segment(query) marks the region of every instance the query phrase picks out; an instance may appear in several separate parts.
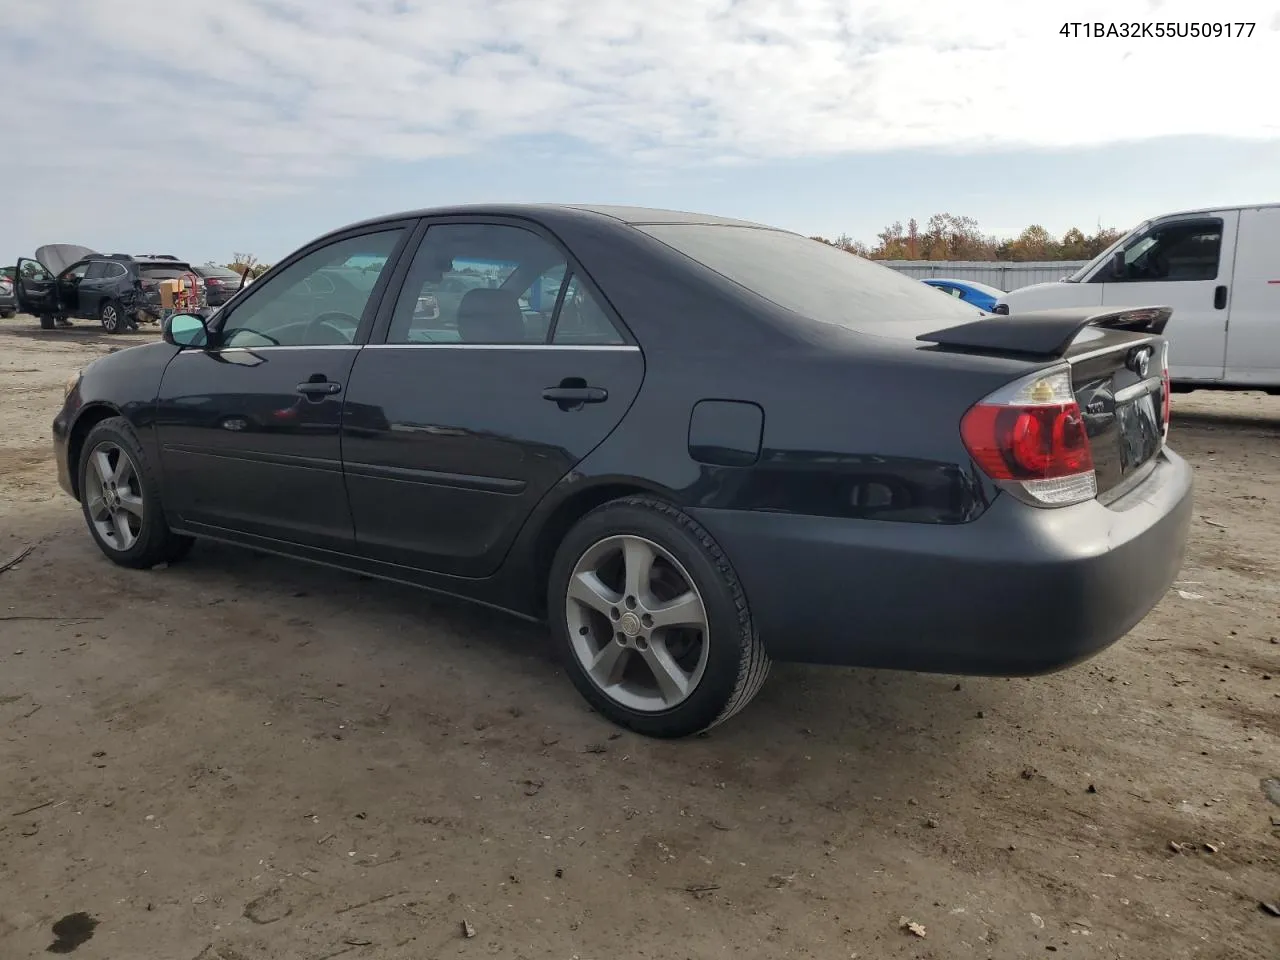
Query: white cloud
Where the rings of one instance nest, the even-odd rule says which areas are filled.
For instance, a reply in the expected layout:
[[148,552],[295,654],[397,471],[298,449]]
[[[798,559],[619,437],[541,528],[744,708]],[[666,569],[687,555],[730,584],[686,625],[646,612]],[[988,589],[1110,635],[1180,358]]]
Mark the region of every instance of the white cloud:
[[1088,146],[1178,133],[1280,140],[1280,110],[1273,97],[1280,28],[1272,3],[1250,0],[1214,5],[1177,0],[1124,5],[1130,21],[1203,21],[1209,16],[1258,22],[1251,37],[1231,39],[1091,39],[1059,35],[1064,20],[1109,22],[1120,15],[1114,3],[1035,4],[1010,0],[867,2],[848,0],[201,0],[0,0],[0,51],[7,94],[0,176],[22,183],[11,219],[73,217],[79,203],[127,209],[199,177],[203,197],[213,201],[336,177],[366,159],[414,160],[481,151],[520,136],[563,135],[632,164],[735,161],[919,148],[962,150]]

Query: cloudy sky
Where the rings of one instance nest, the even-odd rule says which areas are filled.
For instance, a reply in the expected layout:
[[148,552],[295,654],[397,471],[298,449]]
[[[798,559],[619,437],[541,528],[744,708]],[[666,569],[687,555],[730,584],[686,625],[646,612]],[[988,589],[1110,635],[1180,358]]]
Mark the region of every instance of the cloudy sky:
[[[1280,200],[1280,0],[1097,2],[770,0],[0,0],[0,75],[6,95],[0,137],[0,260],[7,262],[45,242],[78,242],[104,251],[165,251],[199,261],[249,250],[269,262],[329,228],[379,213],[455,202],[524,200],[626,203],[702,210],[769,222],[805,232],[868,239],[891,220],[943,211],[974,216],[989,232],[1008,233],[1036,221],[1059,233],[1069,227],[1128,226],[1149,215],[1185,207]],[[1132,22],[1255,22],[1251,37],[1192,39],[1063,37],[1063,23],[1115,20]]]

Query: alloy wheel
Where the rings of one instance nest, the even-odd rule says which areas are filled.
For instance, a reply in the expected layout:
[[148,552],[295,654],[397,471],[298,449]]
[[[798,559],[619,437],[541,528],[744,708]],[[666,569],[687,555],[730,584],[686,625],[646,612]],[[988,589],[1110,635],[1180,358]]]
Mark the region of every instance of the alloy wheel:
[[90,453],[85,474],[85,501],[90,519],[101,539],[114,550],[121,552],[129,550],[136,544],[141,533],[144,514],[144,502],[137,467],[125,451],[115,443],[105,441],[98,444]]
[[117,331],[119,320],[115,306],[108,305],[103,308],[101,321],[104,328],[107,332],[112,333]]
[[638,712],[653,713],[673,709],[693,694],[704,674],[709,654],[708,623],[705,604],[690,575],[669,551],[653,541],[634,535],[615,535],[596,542],[581,555],[570,576],[566,598],[566,620],[574,656],[594,685],[615,703]]

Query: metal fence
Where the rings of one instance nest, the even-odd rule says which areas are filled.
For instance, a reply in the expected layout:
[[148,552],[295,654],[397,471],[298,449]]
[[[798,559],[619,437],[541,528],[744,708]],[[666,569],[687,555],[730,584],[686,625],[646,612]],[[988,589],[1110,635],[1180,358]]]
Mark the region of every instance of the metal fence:
[[1037,283],[1056,281],[1084,266],[1087,261],[1024,262],[913,261],[909,260],[884,260],[879,262],[906,275],[919,279],[936,277],[976,281],[1007,291]]

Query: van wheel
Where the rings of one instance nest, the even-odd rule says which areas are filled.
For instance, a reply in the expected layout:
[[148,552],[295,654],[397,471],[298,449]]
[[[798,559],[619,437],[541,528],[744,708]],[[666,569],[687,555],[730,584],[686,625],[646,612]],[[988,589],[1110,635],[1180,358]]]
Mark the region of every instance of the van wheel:
[[553,562],[548,591],[549,617],[555,644],[577,689],[597,711],[621,726],[651,737],[681,738],[706,730],[732,717],[754,697],[767,677],[770,663],[752,622],[746,596],[726,555],[701,525],[669,502],[638,496],[612,501],[586,515],[565,537]]
[[121,332],[125,325],[124,315],[119,303],[113,300],[108,300],[101,306],[100,321],[105,333],[114,334]]

